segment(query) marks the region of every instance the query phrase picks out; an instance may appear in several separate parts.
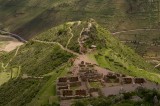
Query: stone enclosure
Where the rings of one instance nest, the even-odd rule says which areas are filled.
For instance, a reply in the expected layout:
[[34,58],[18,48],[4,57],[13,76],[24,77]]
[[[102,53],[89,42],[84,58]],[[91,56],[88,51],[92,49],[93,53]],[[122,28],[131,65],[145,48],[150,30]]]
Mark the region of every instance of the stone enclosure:
[[93,64],[82,61],[74,69],[74,71],[69,71],[69,73],[67,73],[71,76],[66,76],[58,78],[56,84],[56,90],[57,94],[61,100],[75,99],[91,97],[97,97],[102,94],[101,89],[101,87],[104,87],[108,85],[106,84],[116,84],[120,86],[120,85],[127,84],[142,84],[146,82],[145,79],[141,78],[138,78],[128,77],[122,74],[115,73],[111,72],[106,73],[108,74],[103,74],[99,72],[101,70],[96,70],[94,65]]

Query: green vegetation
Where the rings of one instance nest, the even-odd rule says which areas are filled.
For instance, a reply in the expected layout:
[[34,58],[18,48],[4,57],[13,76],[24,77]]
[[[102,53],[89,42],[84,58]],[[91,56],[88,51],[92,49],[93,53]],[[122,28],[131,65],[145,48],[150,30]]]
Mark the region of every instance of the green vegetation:
[[[86,42],[86,46],[93,44],[96,44],[98,49],[97,52],[90,54],[89,58],[90,57],[95,60],[96,60],[99,65],[105,68],[107,68],[113,71],[117,71],[116,72],[125,74],[133,76],[142,77],[146,78],[153,81],[158,82],[160,83],[159,80],[160,78],[158,74],[159,73],[158,70],[154,69],[154,67],[148,63],[141,57],[134,52],[133,50],[119,42],[118,40],[111,36],[111,34],[103,28],[98,25],[95,24],[95,26],[93,26],[89,35],[91,36]],[[93,34],[95,36],[92,36]],[[92,41],[94,42],[91,42]]]
[[47,77],[42,80],[27,79],[23,79],[19,78],[15,80],[11,80],[7,83],[0,87],[0,104],[3,106],[5,105],[20,106],[24,105],[28,103],[33,99],[31,98],[34,98],[37,93],[45,83],[48,79]]
[[89,83],[91,87],[96,88],[101,88],[102,86],[103,85],[99,82],[91,82]]
[[[21,72],[26,74],[33,75],[37,76],[49,73],[50,72],[56,68],[58,66],[59,66],[68,61],[68,59],[72,57],[73,56],[65,51],[61,50],[59,46],[57,45],[47,44],[43,44],[32,41],[21,47],[16,57],[12,60],[7,68],[7,70],[9,70],[13,68],[21,66]],[[7,63],[14,54],[15,51],[12,52],[1,57],[0,61],[4,63],[4,64],[8,64]]]
[[[87,21],[79,22],[78,21],[66,23],[57,27],[54,27],[40,34],[35,36],[36,37],[19,48],[7,54],[5,53],[0,56],[0,63],[1,65],[0,70],[6,73],[11,72],[10,70],[18,70],[18,74],[11,74],[15,77],[7,83],[8,77],[6,76],[4,81],[7,82],[0,87],[0,95],[3,99],[0,103],[4,105],[10,105],[15,106],[26,105],[30,106],[37,105],[47,105],[51,101],[57,105],[59,101],[56,95],[55,88],[55,83],[57,78],[66,74],[71,66],[70,65],[69,60],[76,57],[71,52],[79,52],[79,48],[78,39],[83,28],[86,28],[90,22],[92,25],[90,31],[88,34],[89,38],[84,42],[84,47],[88,49],[92,45],[96,45],[98,49],[90,54],[86,54],[93,60],[96,60],[98,64],[102,67],[107,68],[113,71],[133,76],[143,77],[148,79],[152,81],[159,82],[160,77],[158,74],[158,70],[155,69],[132,50],[128,47],[124,45],[110,34],[111,33],[100,26],[92,19]],[[23,79],[22,74],[27,74],[27,76],[44,77],[44,79]],[[8,98],[7,97],[11,91],[17,92],[12,96]],[[91,83],[92,88],[101,85],[96,83]],[[20,92],[15,91],[20,87]],[[20,102],[17,102],[22,98],[24,99]],[[8,93],[2,93],[6,91]]]
[[8,72],[2,72],[4,71],[0,72],[0,86],[11,79],[15,79],[19,77],[20,72],[20,68],[13,68],[10,72],[6,71]]
[[[95,106],[138,106],[142,105],[147,106],[153,106],[154,104],[154,97],[156,96],[158,100],[160,97],[160,92],[155,90],[149,90],[140,88],[135,92],[133,92],[121,94],[115,96],[105,97],[93,98],[80,100],[76,100],[72,106],[86,106],[90,105]],[[139,101],[134,101],[133,98],[135,96],[139,98],[141,98],[137,100]],[[158,103],[157,105],[159,105]]]
[[58,77],[61,77],[66,75],[70,68],[69,69],[70,65],[66,64],[65,65],[60,67],[55,70],[54,71],[54,72],[51,76],[50,78],[39,92],[36,96],[31,102],[31,103],[28,104],[28,106],[35,106],[35,105],[37,106],[49,104],[50,103],[48,103],[50,99],[54,99],[52,101],[52,103],[58,103],[59,101],[59,100],[56,94],[56,81]]
[[[49,104],[49,100],[53,97],[54,98],[53,103],[55,102],[58,103],[58,99],[56,95],[55,82],[58,77],[66,75],[69,70],[70,66],[71,67],[69,62],[68,62],[70,58],[74,58],[75,56],[67,51],[63,50],[60,46],[61,45],[50,43],[52,44],[37,42],[34,40],[32,40],[20,47],[20,48],[8,53],[2,53],[0,57],[0,77],[1,79],[0,84],[2,84],[0,87],[0,94],[1,98],[0,104],[4,105],[21,106],[26,105],[31,106],[38,105],[44,105]],[[68,26],[64,27],[60,27],[64,25],[62,25],[59,27],[55,28],[59,32],[52,34],[56,31],[51,32],[51,34],[42,33],[42,34],[36,36],[35,40],[36,39],[44,41],[52,42],[55,36],[56,41],[63,44],[62,45],[62,46],[67,44],[68,40],[70,37],[70,33],[69,29],[70,25],[66,24]],[[23,79],[22,74],[27,74],[28,76],[37,77],[44,77],[43,79],[33,78],[29,78]],[[65,39],[67,36],[64,35],[68,32],[68,39]],[[50,41],[48,39],[52,38],[50,35],[54,34],[53,37]],[[58,41],[57,37],[58,35],[59,39]],[[8,99],[7,96],[11,96]],[[62,37],[63,35],[63,39],[60,39]],[[11,78],[10,80],[11,76],[12,74],[12,80]],[[19,92],[15,90],[20,90]],[[22,101],[20,102],[17,101]]]
[[17,33],[26,38],[29,38],[50,28],[59,24],[69,21],[85,20],[89,18],[93,18],[97,20],[100,24],[104,26],[108,29],[112,31],[113,31],[142,28],[158,27],[159,18],[157,10],[158,2],[156,1],[152,4],[145,0],[137,1],[139,0],[117,0],[119,1],[113,0],[84,0],[86,1],[78,0],[51,0],[47,1],[31,0],[22,0],[24,1],[16,0],[12,1],[8,0],[0,0],[1,7],[0,8],[0,28],[3,29],[11,31]]
[[[97,20],[97,22],[112,32],[123,31],[121,30],[140,29],[149,28],[153,29],[155,28],[159,28],[160,16],[158,10],[159,4],[159,0],[154,0],[154,3],[144,0],[117,0],[119,1],[113,0],[84,0],[86,1],[78,0],[51,0],[47,1],[31,0],[23,0],[25,1],[16,0],[12,1],[8,0],[0,0],[0,29],[7,30],[18,34],[27,39],[31,38],[36,35],[45,31],[53,27],[68,21],[86,20],[90,18],[93,18]],[[159,47],[154,46],[129,43],[126,44],[136,50],[136,52],[142,56],[144,55],[151,56],[156,56],[155,60],[159,55]],[[158,40],[159,34],[155,31],[137,31],[132,35],[136,35],[136,38],[131,37],[130,34],[127,33],[121,36],[127,38],[127,40],[138,41],[142,37],[143,37],[142,41],[146,43],[153,38],[151,37],[156,35]],[[78,46],[75,42],[75,48],[69,47],[77,51]],[[78,36],[76,33],[73,35]],[[78,27],[78,33],[80,30]],[[75,41],[74,37],[72,41]],[[73,29],[76,30],[77,28]]]

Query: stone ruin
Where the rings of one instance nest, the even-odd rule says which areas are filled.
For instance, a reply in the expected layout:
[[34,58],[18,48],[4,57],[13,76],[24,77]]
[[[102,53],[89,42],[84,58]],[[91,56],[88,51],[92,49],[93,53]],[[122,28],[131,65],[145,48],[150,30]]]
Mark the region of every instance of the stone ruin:
[[[130,84],[135,83],[140,84],[145,83],[145,79],[141,78],[138,78],[126,77],[126,75],[115,73],[110,72],[106,75],[103,76],[103,74],[98,73],[97,69],[96,71],[93,64],[82,61],[79,65],[79,70],[77,74],[77,76],[66,77],[62,77],[57,79],[56,90],[57,88],[57,94],[60,98],[61,100],[74,99],[89,97],[98,97],[101,92],[100,88],[93,88],[88,86],[87,83],[91,82],[96,82],[100,81],[105,87],[105,83],[115,83]],[[87,84],[86,85],[84,84],[82,85],[82,81],[84,81],[83,83],[85,83]],[[70,71],[69,74],[72,75],[72,71]],[[77,87],[75,90],[74,87]],[[85,86],[86,88],[82,87]]]
[[82,97],[86,97],[88,94],[87,90],[82,89],[84,90],[75,90],[75,95],[78,96]]
[[146,82],[144,78],[133,78],[125,77],[124,76],[123,81],[125,84],[130,84],[134,83],[137,84],[141,84]]
[[134,82],[137,84],[141,84],[146,82],[144,78],[134,78]]
[[68,89],[69,90],[61,90],[59,97],[60,95],[60,99],[65,100],[69,99],[73,99],[84,98],[89,97],[89,94],[87,90],[83,89],[76,90],[72,90]]
[[78,90],[80,89],[76,90],[72,90],[71,87],[81,86],[81,81],[80,77],[76,76],[74,77],[64,77],[58,78],[57,83],[56,89],[57,93],[57,94],[60,98],[60,99],[64,100],[78,98],[82,98],[87,97],[89,96],[88,91],[89,90],[82,89]]
[[56,89],[58,95],[62,94],[61,93],[61,90],[68,90],[71,88],[69,87],[81,86],[81,81],[79,77],[77,76],[75,77],[62,77],[57,80],[56,87],[57,91]]
[[98,88],[90,88],[89,91],[91,97],[99,97],[100,93],[100,89]]
[[123,78],[123,83],[126,84],[132,84],[133,82],[132,78],[126,77]]
[[86,72],[88,70],[93,70],[94,69],[94,65],[90,63],[85,63],[83,60],[79,65],[79,72]]
[[86,70],[85,72],[82,72],[81,71],[80,76],[83,81],[90,81],[88,82],[96,81],[100,81],[100,80],[103,76],[103,74],[100,74],[96,71],[98,70]]
[[73,77],[63,77],[59,78],[57,82],[57,86],[64,86],[68,85],[72,87],[76,86],[80,86],[81,84],[81,79],[77,76]]
[[79,74],[82,80],[85,81],[99,81],[103,76],[103,75],[98,73],[97,70],[94,69],[94,65],[90,63],[85,63],[83,60],[79,65]]
[[109,73],[103,77],[103,80],[108,83],[119,83],[119,78],[120,74],[110,73]]

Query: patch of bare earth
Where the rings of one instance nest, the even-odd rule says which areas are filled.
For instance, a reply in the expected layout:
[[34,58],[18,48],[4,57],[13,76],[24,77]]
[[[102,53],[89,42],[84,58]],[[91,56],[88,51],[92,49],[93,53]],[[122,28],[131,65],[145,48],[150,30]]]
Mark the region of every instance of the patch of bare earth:
[[19,40],[17,40],[13,38],[12,40],[6,41],[2,41],[4,42],[8,42],[6,44],[1,47],[0,46],[0,51],[4,51],[9,52],[13,50],[19,46],[23,45],[23,43],[18,41]]

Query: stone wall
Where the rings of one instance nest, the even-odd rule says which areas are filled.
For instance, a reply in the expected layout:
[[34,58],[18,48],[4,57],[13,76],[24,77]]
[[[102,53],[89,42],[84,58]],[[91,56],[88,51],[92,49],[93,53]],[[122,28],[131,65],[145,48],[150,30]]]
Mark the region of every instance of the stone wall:
[[123,79],[123,83],[128,84],[132,84],[133,82],[132,78],[130,78],[124,77]]
[[144,83],[145,83],[145,79],[143,78],[134,78],[134,82],[139,84]]

